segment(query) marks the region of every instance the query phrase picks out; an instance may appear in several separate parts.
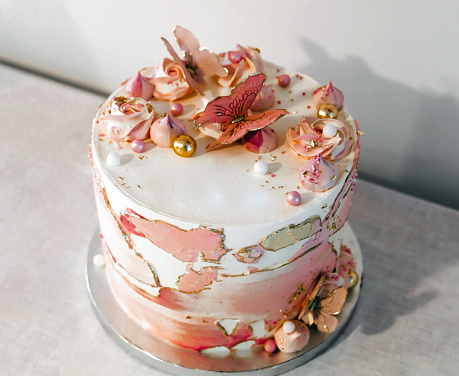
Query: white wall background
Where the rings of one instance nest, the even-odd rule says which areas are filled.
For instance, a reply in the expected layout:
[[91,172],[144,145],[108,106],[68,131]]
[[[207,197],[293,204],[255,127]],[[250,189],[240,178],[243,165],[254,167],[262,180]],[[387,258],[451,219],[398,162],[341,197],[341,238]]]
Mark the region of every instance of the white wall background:
[[173,41],[172,26],[179,24],[193,31],[203,45],[218,52],[233,48],[237,43],[258,47],[264,59],[310,75],[324,84],[331,78],[336,86],[344,91],[346,104],[365,132],[359,170],[361,177],[396,189],[459,209],[459,94],[458,90],[459,80],[459,1],[401,0],[371,1],[362,0],[292,1],[252,0],[215,1],[180,0],[160,1],[146,0],[128,1],[50,0],[34,1],[0,0],[0,62],[15,65],[94,90],[108,93],[126,78],[136,73],[139,68],[154,65],[163,57],[168,55],[160,36]]

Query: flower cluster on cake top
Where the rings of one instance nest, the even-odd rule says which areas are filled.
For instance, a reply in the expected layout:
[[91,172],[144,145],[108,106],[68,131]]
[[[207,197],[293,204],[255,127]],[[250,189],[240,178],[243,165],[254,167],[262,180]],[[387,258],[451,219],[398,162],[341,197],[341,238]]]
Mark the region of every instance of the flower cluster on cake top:
[[[266,77],[264,64],[259,49],[237,45],[235,49],[217,54],[206,48],[202,48],[194,35],[183,27],[177,26],[174,31],[179,53],[167,39],[161,38],[172,58],[164,57],[154,70],[146,69],[140,71],[125,84],[125,95],[112,98],[99,121],[102,133],[107,133],[113,142],[131,141],[133,152],[143,152],[145,148],[144,141],[148,138],[159,147],[172,148],[176,154],[186,157],[192,156],[196,148],[196,141],[186,132],[186,128],[178,118],[182,113],[184,108],[180,102],[196,95],[202,96],[205,109],[194,114],[193,125],[202,133],[215,139],[207,145],[206,152],[240,141],[247,150],[254,153],[267,153],[276,149],[280,141],[276,131],[275,122],[289,113],[284,109],[271,109],[276,101],[274,88],[265,84]],[[317,116],[303,116],[301,123],[288,129],[286,139],[293,152],[306,160],[299,170],[299,179],[304,189],[322,193],[337,184],[338,174],[334,162],[347,156],[352,149],[354,141],[349,127],[337,118],[343,106],[344,96],[330,81],[327,85],[317,88],[313,93],[313,103],[317,111]],[[150,100],[170,102],[170,114],[157,115]],[[229,93],[209,100],[207,89],[210,83],[221,88],[220,93]],[[280,88],[290,86],[291,79],[289,75],[283,74],[277,77]],[[298,206],[301,202],[296,191],[292,191],[288,202]],[[265,171],[263,167],[254,171]]]

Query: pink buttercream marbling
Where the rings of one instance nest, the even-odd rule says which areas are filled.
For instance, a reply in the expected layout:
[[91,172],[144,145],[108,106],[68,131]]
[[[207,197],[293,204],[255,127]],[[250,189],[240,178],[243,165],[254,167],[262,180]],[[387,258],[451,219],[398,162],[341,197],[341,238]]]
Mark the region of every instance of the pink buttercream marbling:
[[175,257],[180,260],[189,262],[198,260],[199,254],[202,253],[205,259],[212,260],[217,260],[226,252],[222,245],[221,234],[202,228],[197,228],[187,231],[178,228],[162,221],[150,221],[134,216],[130,216],[129,219],[135,226],[137,230],[143,234],[149,240],[157,246],[165,251],[170,253]]
[[187,267],[186,273],[179,277],[179,281],[177,283],[178,290],[182,292],[189,293],[198,293],[213,282],[217,277],[218,273],[218,269],[211,267],[204,267],[195,272],[189,264]]
[[[330,246],[325,242],[293,262],[266,273],[260,271],[237,277],[223,276],[221,280],[206,287],[198,293],[187,293],[167,288],[162,288],[159,297],[152,296],[132,285],[123,278],[107,264],[109,282],[118,301],[129,316],[140,324],[147,322],[147,329],[158,337],[182,347],[199,350],[217,346],[231,347],[243,341],[253,339],[260,343],[265,342],[263,338],[252,337],[249,325],[264,318],[269,328],[274,328],[284,320],[296,317],[301,307],[302,302],[309,288],[323,271],[332,271],[335,258]],[[231,336],[224,333],[215,325],[219,320],[237,316],[239,323]],[[273,295],[270,291],[282,291],[285,293]],[[308,273],[298,273],[298,270],[308,270]],[[303,286],[302,292],[298,293],[299,286]],[[199,295],[199,305],[195,302]],[[203,279],[209,281],[208,275]]]
[[130,236],[128,236],[129,242],[127,243],[124,234],[129,234],[129,230],[122,221],[120,221],[117,215],[111,206],[106,196],[105,191],[99,184],[100,180],[94,178],[94,182],[96,197],[96,202],[100,220],[107,224],[105,231],[105,236],[102,236],[103,244],[109,252],[108,253],[129,272],[136,279],[152,286],[157,286],[157,281],[155,276],[150,269],[141,255],[131,249],[136,246]]

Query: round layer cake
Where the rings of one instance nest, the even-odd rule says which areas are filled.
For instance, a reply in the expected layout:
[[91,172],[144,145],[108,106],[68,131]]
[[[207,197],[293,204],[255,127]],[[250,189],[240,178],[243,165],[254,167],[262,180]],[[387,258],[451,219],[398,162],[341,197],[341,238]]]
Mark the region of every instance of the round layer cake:
[[[345,248],[340,230],[346,221],[356,175],[359,139],[357,126],[344,107],[339,108],[337,119],[347,130],[349,148],[340,158],[319,153],[311,159],[296,150],[291,135],[300,134],[300,126],[318,115],[317,103],[313,103],[314,92],[322,86],[307,76],[264,62],[256,71],[264,73],[266,92],[275,98],[268,111],[283,109],[287,113],[268,126],[278,135],[278,146],[265,153],[254,153],[247,150],[247,142],[238,141],[206,151],[214,139],[208,135],[216,132],[216,139],[223,133],[218,123],[196,128],[214,99],[232,96],[248,77],[231,82],[214,76],[206,77],[204,86],[182,90],[183,95],[172,102],[154,90],[160,86],[154,80],[162,66],[145,69],[115,91],[100,108],[94,121],[91,154],[98,214],[110,288],[123,310],[145,330],[172,344],[199,351],[218,348],[239,349],[265,344],[286,322],[303,316],[314,289],[325,275],[339,274],[340,256]],[[196,150],[190,158],[181,157],[170,147],[162,147],[152,140],[154,127],[160,124],[176,128],[196,140]],[[332,164],[331,188],[320,192],[311,191],[308,184],[303,184],[305,163],[320,160],[325,169]],[[142,111],[136,113],[140,126],[130,124],[130,133],[123,133],[121,114],[112,112],[115,105],[130,103],[141,103]],[[242,64],[243,58],[224,63],[228,53],[218,57],[223,67]],[[165,85],[183,86],[183,81],[162,80]],[[243,114],[246,118],[263,112],[252,109]],[[345,270],[343,284],[348,288],[349,270]],[[294,205],[287,193],[298,192]],[[166,146],[172,146],[176,135],[172,133]],[[311,142],[307,149],[319,148],[319,142]],[[134,101],[134,94],[145,96],[144,100]],[[291,82],[282,82],[286,74]],[[257,164],[268,167],[265,172]],[[141,130],[145,125],[149,128],[147,132]]]

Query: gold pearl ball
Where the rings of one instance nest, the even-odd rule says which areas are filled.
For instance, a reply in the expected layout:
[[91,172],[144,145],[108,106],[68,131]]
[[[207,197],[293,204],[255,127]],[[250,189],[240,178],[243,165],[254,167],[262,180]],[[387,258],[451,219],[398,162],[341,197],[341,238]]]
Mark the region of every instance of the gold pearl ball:
[[186,157],[186,158],[190,157],[195,153],[197,145],[195,139],[192,137],[188,135],[182,135],[178,137],[174,141],[173,145],[173,149],[176,154],[182,157]]
[[337,108],[333,105],[332,104],[324,103],[319,108],[317,112],[317,117],[320,118],[329,118],[336,119],[338,116],[338,112]]
[[357,273],[353,270],[349,270],[349,282],[348,289],[350,289],[357,285],[358,281],[359,281],[359,277]]

